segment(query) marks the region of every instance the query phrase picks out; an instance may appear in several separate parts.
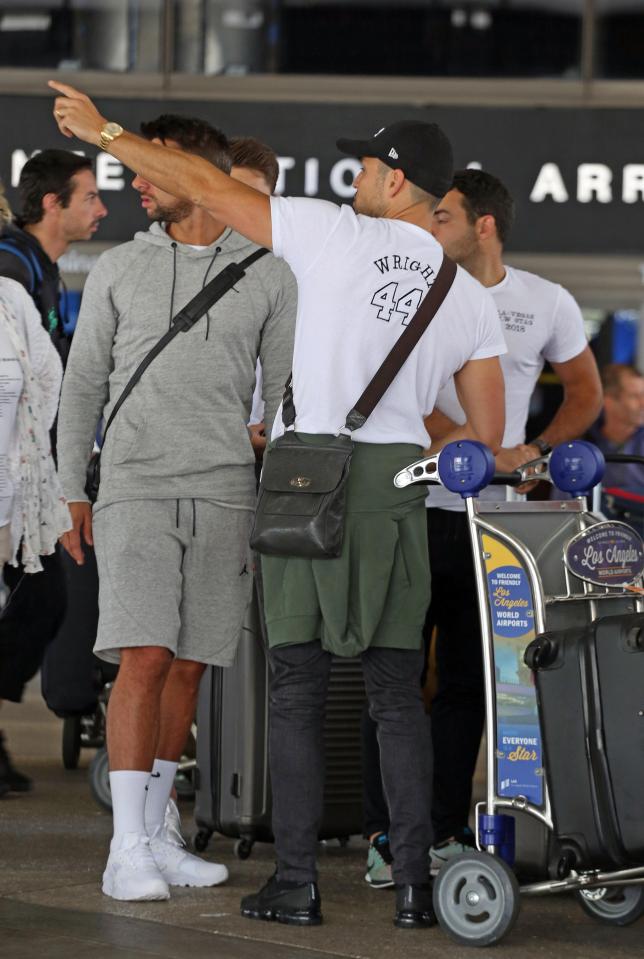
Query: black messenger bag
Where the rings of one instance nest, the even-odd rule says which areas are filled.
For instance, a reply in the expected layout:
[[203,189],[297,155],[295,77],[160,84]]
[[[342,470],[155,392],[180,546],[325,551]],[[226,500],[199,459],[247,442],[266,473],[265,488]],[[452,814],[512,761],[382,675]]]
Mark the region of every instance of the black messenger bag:
[[445,256],[434,283],[415,314],[347,417],[344,428],[348,430],[319,444],[301,439],[293,429],[296,415],[293,399],[292,376],[287,383],[281,415],[287,431],[275,441],[265,456],[260,484],[258,503],[250,541],[251,547],[261,554],[316,559],[337,558],[342,551],[346,506],[346,490],[353,447],[352,432],[363,425],[390,385],[445,299],[456,275],[456,265]]

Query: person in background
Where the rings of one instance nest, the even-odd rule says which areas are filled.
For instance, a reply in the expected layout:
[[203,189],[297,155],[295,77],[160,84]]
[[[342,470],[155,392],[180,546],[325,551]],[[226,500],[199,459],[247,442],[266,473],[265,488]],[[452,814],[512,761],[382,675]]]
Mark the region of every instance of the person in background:
[[[72,242],[91,239],[107,212],[100,199],[90,159],[65,150],[49,149],[36,154],[23,167],[19,181],[20,214],[14,220],[5,199],[0,212],[0,276],[18,283],[30,298],[44,327],[64,365],[69,351],[69,339],[63,329],[65,296],[57,262]],[[9,592],[9,600],[1,616],[4,648],[13,650],[15,676],[32,676],[40,667],[47,648],[63,623],[67,602],[67,590],[59,553],[54,550],[41,558],[42,569],[38,576],[24,576],[24,567],[19,559],[16,565],[4,566],[4,580]],[[55,416],[50,424],[55,457]],[[31,782],[23,776],[22,789],[30,788]],[[23,695],[16,686],[10,698]]]
[[[39,315],[29,295],[16,281],[0,277],[0,363],[2,367],[0,417],[0,562],[5,570],[20,568],[20,576],[0,617],[0,701],[21,702],[25,685],[39,669],[41,658],[41,645],[30,641],[29,632],[19,633],[9,625],[6,615],[18,591],[32,580],[37,582],[43,578],[43,561],[54,553],[58,537],[72,526],[52,458],[49,431],[56,416],[62,373],[62,364],[49,336],[42,327]],[[0,797],[9,792],[27,792],[31,787],[31,780],[15,768],[0,731]],[[0,215],[8,216],[8,208],[3,197],[0,201]]]
[[[594,443],[605,453],[617,453],[644,456],[644,376],[633,365],[619,364],[608,364],[601,369],[601,377],[604,393],[604,404],[601,416],[588,432],[587,439]],[[621,520],[631,525],[644,537],[644,464],[615,464],[607,463],[602,486],[602,510],[608,518]]]
[[69,340],[63,328],[65,296],[57,263],[72,242],[92,239],[107,211],[100,199],[91,159],[65,150],[47,149],[33,156],[22,168],[18,185],[21,212],[14,222],[6,218],[0,233],[0,275],[16,280],[27,290],[40,314],[41,320],[65,363],[69,348]]

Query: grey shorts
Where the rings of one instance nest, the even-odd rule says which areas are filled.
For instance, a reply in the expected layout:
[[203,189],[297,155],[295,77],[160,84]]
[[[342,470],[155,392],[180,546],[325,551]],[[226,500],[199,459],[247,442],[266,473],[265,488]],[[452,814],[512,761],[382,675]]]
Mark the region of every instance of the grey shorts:
[[117,502],[95,510],[93,520],[95,547],[99,576],[99,620],[95,654],[109,662],[119,662],[121,648],[155,646],[168,647],[178,658],[227,667],[233,662],[252,583],[252,558],[248,542],[253,514],[249,511],[222,507],[203,499],[165,499]]

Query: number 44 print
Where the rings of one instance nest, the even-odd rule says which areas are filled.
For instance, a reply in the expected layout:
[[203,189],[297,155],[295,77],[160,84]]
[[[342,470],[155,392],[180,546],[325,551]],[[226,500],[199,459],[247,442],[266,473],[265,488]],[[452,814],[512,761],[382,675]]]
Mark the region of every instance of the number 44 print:
[[391,281],[374,293],[370,303],[378,308],[378,318],[389,323],[393,316],[401,319],[402,325],[407,325],[416,313],[419,307],[424,294],[423,289],[415,288],[398,296],[398,282]]

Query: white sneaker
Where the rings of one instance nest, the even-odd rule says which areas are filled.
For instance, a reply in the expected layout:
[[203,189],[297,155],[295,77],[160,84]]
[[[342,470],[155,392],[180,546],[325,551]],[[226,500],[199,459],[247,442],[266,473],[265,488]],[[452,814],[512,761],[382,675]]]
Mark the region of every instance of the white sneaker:
[[196,856],[191,854],[169,834],[165,826],[158,828],[150,840],[150,848],[159,871],[168,885],[172,885],[196,887],[207,887],[220,884],[228,880],[228,871],[225,865],[205,861]]
[[121,838],[117,848],[111,848],[103,878],[102,889],[104,894],[117,900],[130,901],[167,900],[170,896],[168,885],[161,873],[152,854],[148,837],[137,833],[126,833]]

